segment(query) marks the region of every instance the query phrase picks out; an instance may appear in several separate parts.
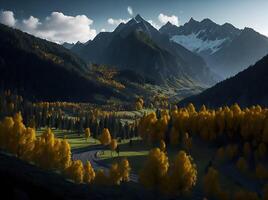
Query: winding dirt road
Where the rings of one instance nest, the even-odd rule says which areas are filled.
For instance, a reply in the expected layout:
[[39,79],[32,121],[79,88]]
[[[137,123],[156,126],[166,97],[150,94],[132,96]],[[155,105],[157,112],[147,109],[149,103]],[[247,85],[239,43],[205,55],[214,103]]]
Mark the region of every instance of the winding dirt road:
[[[108,173],[110,166],[110,165],[105,164],[104,162],[97,157],[97,153],[105,149],[100,145],[95,145],[95,146],[82,149],[78,150],[73,150],[72,153],[72,159],[75,160],[80,160],[84,163],[86,163],[86,161],[90,161],[90,162],[92,166],[95,170],[99,169],[103,169],[106,173]],[[138,181],[138,176],[135,174],[131,173],[130,176],[130,181],[137,183]]]

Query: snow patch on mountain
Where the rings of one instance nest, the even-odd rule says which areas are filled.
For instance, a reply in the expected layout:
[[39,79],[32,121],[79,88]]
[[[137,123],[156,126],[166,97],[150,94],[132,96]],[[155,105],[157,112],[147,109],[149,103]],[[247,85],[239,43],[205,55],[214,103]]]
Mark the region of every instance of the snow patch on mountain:
[[219,50],[221,50],[220,49],[222,45],[228,38],[212,40],[202,40],[202,39],[198,37],[200,33],[204,32],[204,30],[202,30],[197,33],[193,33],[189,35],[176,35],[172,37],[171,36],[171,40],[183,46],[189,50],[193,52],[195,52],[199,53],[205,51],[210,51],[210,54],[213,54]]

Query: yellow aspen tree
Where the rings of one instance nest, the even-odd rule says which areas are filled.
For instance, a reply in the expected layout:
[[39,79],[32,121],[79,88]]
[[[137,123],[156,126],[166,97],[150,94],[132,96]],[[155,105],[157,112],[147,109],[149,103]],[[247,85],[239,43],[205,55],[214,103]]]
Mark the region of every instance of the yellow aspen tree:
[[168,158],[164,152],[162,152],[159,148],[155,148],[151,150],[150,150],[147,161],[145,162],[145,166],[144,166],[139,175],[139,181],[146,187],[154,189],[161,189],[160,187],[167,173],[169,165]]
[[189,192],[196,183],[197,179],[197,171],[196,166],[193,161],[192,157],[188,155],[184,151],[180,151],[175,158],[174,166],[173,167],[170,172],[169,177],[168,185],[169,189],[172,194],[181,194]]
[[55,138],[53,133],[49,127],[47,130],[45,130],[41,136],[41,146],[40,146],[42,149],[42,156],[41,154],[39,160],[38,165],[39,163],[41,167],[47,169],[52,169],[55,165],[56,164],[54,160],[51,160],[51,158],[55,157],[54,154],[54,146]]
[[159,147],[160,145],[160,149],[162,152],[166,152],[166,145],[164,141],[165,140],[160,140],[160,144]]
[[112,152],[116,150],[117,146],[118,146],[117,141],[116,139],[112,139],[110,143],[111,154],[112,156]]
[[152,141],[152,140],[154,133],[155,126],[158,120],[157,119],[156,114],[157,113],[153,112],[147,115],[142,117],[139,122],[138,127],[138,132],[140,136],[141,136],[143,140],[148,141]]
[[83,181],[84,175],[84,171],[83,164],[81,160],[75,160],[77,161],[72,161],[70,166],[67,169],[67,176],[71,179],[76,183],[82,183]]
[[144,102],[142,98],[138,98],[135,103],[135,106],[136,110],[140,110],[143,109]]
[[24,137],[21,144],[21,155],[22,159],[30,161],[32,158],[32,152],[34,148],[36,138],[36,134],[35,129],[30,128],[26,128],[25,132],[24,133]]
[[59,152],[59,161],[58,159],[59,164],[59,168],[62,172],[63,171],[70,166],[71,162],[71,149],[70,145],[66,139],[64,139],[60,141]]
[[91,134],[90,129],[91,128],[86,128],[84,132],[86,140],[87,142],[88,140],[89,139]]
[[162,116],[161,119],[157,120],[157,121],[154,127],[154,131],[152,131],[151,138],[150,137],[151,142],[159,142],[160,140],[165,138],[165,134],[167,129],[168,121],[168,116]]
[[14,125],[12,129],[8,146],[10,152],[18,156],[19,158],[21,155],[21,146],[23,143],[24,137],[24,133],[26,129],[26,128],[23,123],[23,119],[22,118],[21,113],[16,113],[13,118],[14,121]]
[[109,176],[110,184],[113,185],[120,185],[120,183],[122,179],[120,172],[120,171],[118,163],[113,163],[110,168],[109,172]]
[[195,106],[191,103],[189,104],[188,104],[187,108],[188,112],[193,113],[197,112],[196,111]]
[[129,181],[129,177],[131,169],[129,162],[126,158],[125,158],[121,160],[119,164],[119,169],[121,177],[123,182],[125,182]]
[[60,139],[55,138],[54,141],[53,149],[52,154],[53,152],[53,157],[51,158],[51,162],[54,162],[53,167],[57,169],[62,170],[60,164],[60,157],[61,159],[60,150],[61,143]]
[[110,144],[111,142],[111,136],[109,131],[108,128],[104,128],[101,135],[100,136],[99,141],[100,139],[101,144],[105,146]]
[[84,166],[84,175],[83,179],[85,183],[92,183],[95,177],[95,172],[90,162],[88,160]]

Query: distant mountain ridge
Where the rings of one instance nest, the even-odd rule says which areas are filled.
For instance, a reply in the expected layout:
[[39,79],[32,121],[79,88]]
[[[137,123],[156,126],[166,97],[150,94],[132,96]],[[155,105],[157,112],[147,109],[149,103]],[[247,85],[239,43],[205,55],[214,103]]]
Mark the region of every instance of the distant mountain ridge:
[[264,106],[268,106],[268,70],[268,55],[259,61],[254,65],[239,73],[235,76],[231,78],[225,80],[206,90],[200,94],[187,98],[183,100],[178,104],[185,105],[189,103],[194,103],[198,108],[203,104],[212,107],[217,107],[221,106],[230,105],[237,103],[243,107],[250,106],[258,104]]
[[166,85],[170,87],[187,88],[195,87],[197,86],[206,87],[215,83],[214,74],[211,73],[205,62],[202,58],[174,42],[170,41],[168,37],[162,34],[139,15],[137,15],[128,22],[126,24],[122,23],[112,32],[101,32],[90,42],[77,48],[73,47],[71,50],[88,62],[109,65],[123,69],[128,69],[136,71],[157,84],[162,85]]
[[172,40],[203,57],[213,71],[223,77],[228,77],[234,75],[248,66],[255,63],[256,61],[260,59],[268,53],[268,38],[258,33],[252,29],[246,28],[241,30],[228,23],[221,25],[217,24],[209,19],[205,19],[199,22],[191,18],[189,22],[186,23],[182,26],[178,27],[169,23],[160,28],[160,32],[167,35]]

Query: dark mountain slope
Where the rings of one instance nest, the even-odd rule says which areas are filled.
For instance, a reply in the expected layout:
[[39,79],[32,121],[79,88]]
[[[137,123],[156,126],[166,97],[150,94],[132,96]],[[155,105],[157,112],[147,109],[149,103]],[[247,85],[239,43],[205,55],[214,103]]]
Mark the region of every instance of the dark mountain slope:
[[217,71],[221,74],[228,72],[228,75],[233,75],[244,69],[244,67],[253,64],[258,60],[268,53],[268,38],[264,36],[249,28],[245,28],[238,37],[237,37],[225,48],[223,48],[217,52],[212,56],[208,62],[213,66],[216,66]]
[[211,88],[206,90],[198,95],[187,98],[180,102],[181,106],[191,102],[198,106],[204,104],[211,107],[215,107],[234,104],[234,103],[238,103],[242,106],[249,106],[259,104],[264,106],[268,106],[268,55],[261,60],[257,62],[254,66],[251,66],[242,72],[239,73],[235,76],[217,84]]
[[56,101],[60,100],[69,101],[93,101],[96,94],[100,94],[107,97],[112,95],[119,96],[113,89],[98,83],[89,72],[89,68],[82,60],[60,45],[43,40],[22,32],[0,24],[0,44],[1,48],[0,59],[0,85],[2,89],[8,89],[19,90],[19,93],[26,96],[30,99],[35,100]]

